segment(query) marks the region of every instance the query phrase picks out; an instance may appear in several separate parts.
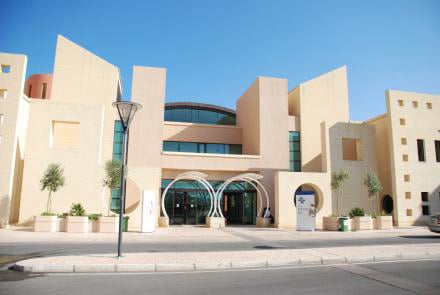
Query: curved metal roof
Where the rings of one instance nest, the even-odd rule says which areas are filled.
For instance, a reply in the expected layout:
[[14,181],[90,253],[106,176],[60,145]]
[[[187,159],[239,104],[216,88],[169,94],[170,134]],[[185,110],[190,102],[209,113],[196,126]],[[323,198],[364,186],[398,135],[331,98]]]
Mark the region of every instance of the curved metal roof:
[[186,102],[170,102],[165,104],[165,109],[170,108],[187,107],[201,109],[210,110],[219,112],[232,115],[234,116],[236,115],[236,111],[232,109],[220,106],[209,104],[202,103]]

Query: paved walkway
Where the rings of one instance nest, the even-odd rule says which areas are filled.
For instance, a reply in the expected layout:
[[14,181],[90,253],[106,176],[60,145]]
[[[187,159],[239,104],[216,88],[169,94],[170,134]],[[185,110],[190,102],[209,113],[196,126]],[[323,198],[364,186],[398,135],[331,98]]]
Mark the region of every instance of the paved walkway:
[[[440,243],[434,238],[431,243],[406,244],[330,247],[323,245],[304,249],[282,249],[234,251],[173,252],[147,253],[126,253],[123,258],[119,259],[112,254],[95,254],[71,256],[54,256],[28,259],[16,263],[16,268],[23,271],[40,272],[143,272],[166,271],[194,271],[242,268],[281,267],[302,265],[360,263],[365,262],[404,260],[440,259]],[[292,230],[266,229],[260,229],[253,227],[231,227],[221,230],[185,226],[160,229],[153,234],[131,233],[124,234],[124,243],[173,243],[180,244],[201,242],[214,244],[219,243],[238,243],[251,240],[260,241],[272,248],[278,248],[284,241],[320,240],[324,243],[341,239],[368,239],[380,237],[389,237],[406,235],[423,237],[430,234],[424,227],[400,228],[388,231],[340,232],[299,232]],[[5,245],[9,243],[49,243],[54,241],[66,243],[72,242],[89,243],[114,243],[116,234],[98,234],[36,233],[14,228],[6,230],[0,230],[0,243]]]

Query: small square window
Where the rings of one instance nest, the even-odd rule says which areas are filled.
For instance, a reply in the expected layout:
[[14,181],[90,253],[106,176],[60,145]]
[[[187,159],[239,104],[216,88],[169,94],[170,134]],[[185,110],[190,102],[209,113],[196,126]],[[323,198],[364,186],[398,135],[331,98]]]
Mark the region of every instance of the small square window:
[[408,155],[407,154],[403,154],[402,157],[404,162],[408,162]]
[[407,139],[405,138],[401,138],[401,144],[403,145],[407,145]]
[[405,199],[411,199],[411,192],[405,192]]
[[414,108],[418,108],[418,102],[417,101],[413,101],[412,103]]
[[10,73],[11,68],[10,65],[8,65],[2,64],[1,67],[1,72],[4,73]]
[[425,105],[427,105],[427,109],[432,109],[432,104],[433,103],[429,102]]
[[421,192],[421,198],[422,202],[426,202],[430,201],[428,199],[428,192]]
[[7,96],[7,89],[0,89],[0,98],[6,98]]
[[406,215],[408,216],[412,216],[412,209],[406,209]]
[[410,182],[410,175],[406,174],[404,176],[404,181],[406,182]]
[[361,161],[362,159],[362,147],[360,139],[350,138],[342,138],[342,154],[343,160],[350,161]]
[[405,119],[404,118],[400,118],[400,125],[406,125]]
[[426,215],[430,215],[430,209],[429,205],[422,205],[422,214],[426,216]]
[[404,104],[403,100],[400,100],[399,98],[398,103],[399,106],[404,106]]

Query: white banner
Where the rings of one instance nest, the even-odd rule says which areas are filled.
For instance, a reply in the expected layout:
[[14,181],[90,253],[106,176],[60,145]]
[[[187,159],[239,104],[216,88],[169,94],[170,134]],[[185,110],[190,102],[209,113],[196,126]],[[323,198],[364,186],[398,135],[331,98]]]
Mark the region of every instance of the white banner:
[[156,219],[156,196],[155,191],[151,190],[145,190],[143,191],[142,200],[142,215],[141,232],[153,232],[155,231]]
[[298,231],[314,231],[316,226],[315,222],[316,212],[315,201],[315,197],[314,192],[306,191],[301,191],[296,194],[297,222],[296,227]]

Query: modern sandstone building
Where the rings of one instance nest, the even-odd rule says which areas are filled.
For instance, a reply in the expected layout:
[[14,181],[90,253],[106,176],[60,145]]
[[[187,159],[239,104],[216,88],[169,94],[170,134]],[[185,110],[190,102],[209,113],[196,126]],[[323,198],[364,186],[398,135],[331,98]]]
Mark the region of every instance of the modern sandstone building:
[[[166,69],[135,66],[133,71],[131,100],[144,106],[137,114],[130,129],[126,209],[130,230],[140,230],[142,218],[142,197],[145,192],[155,195],[157,222],[173,224],[204,224],[212,208],[210,196],[205,187],[206,182],[216,190],[229,178],[232,184],[226,186],[217,204],[229,224],[255,224],[263,207],[271,207],[275,227],[295,227],[296,219],[294,196],[298,190],[314,191],[317,210],[317,226],[322,227],[322,217],[335,213],[336,197],[330,186],[331,174],[343,168],[350,174],[341,201],[341,212],[345,214],[354,207],[361,207],[370,213],[373,206],[363,182],[367,171],[376,172],[384,187],[378,200],[382,210],[392,215],[396,226],[427,223],[430,214],[440,210],[440,96],[391,90],[386,92],[387,113],[366,121],[356,122],[349,119],[347,75],[346,68],[342,67],[289,89],[287,78],[258,77],[238,99],[234,110],[214,105],[188,102],[166,103]],[[72,203],[82,203],[88,213],[107,213],[107,200],[111,197],[111,210],[118,207],[118,190],[111,192],[103,188],[102,182],[106,160],[121,158],[122,131],[113,102],[121,99],[122,88],[118,68],[59,35],[56,50],[53,74],[33,75],[26,81],[26,55],[0,53],[1,72],[0,77],[0,220],[2,225],[30,222],[32,216],[41,214],[46,208],[47,193],[40,191],[40,179],[49,163],[59,163],[64,169],[67,184],[53,195],[52,212],[67,212]],[[236,175],[258,175],[258,181],[241,178]],[[165,200],[161,196],[166,188]]]

